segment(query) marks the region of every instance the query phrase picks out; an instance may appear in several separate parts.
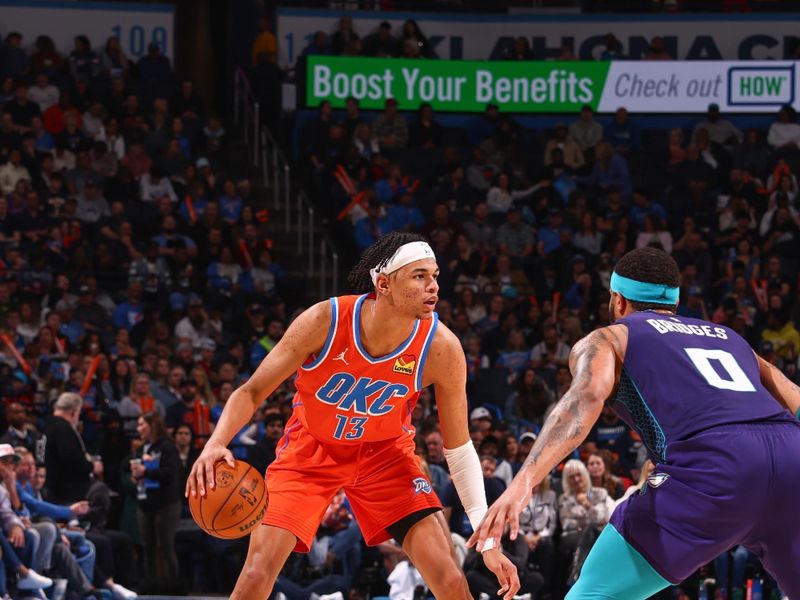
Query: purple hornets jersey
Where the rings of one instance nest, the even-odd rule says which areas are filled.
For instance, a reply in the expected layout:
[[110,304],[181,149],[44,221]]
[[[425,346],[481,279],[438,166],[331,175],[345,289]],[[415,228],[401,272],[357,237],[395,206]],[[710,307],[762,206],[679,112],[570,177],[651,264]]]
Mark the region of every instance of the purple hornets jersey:
[[618,389],[611,401],[611,406],[625,422],[639,433],[655,464],[669,462],[669,445],[712,427],[741,423],[794,419],[762,385],[757,361],[753,351],[745,340],[729,328],[697,319],[669,315],[652,311],[641,311],[615,321],[628,327],[628,342]]

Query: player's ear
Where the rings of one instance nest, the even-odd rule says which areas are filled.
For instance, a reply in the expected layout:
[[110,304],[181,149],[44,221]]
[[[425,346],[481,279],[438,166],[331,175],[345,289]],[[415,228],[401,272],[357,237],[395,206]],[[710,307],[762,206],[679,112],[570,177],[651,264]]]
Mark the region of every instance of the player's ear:
[[389,293],[389,277],[383,274],[379,274],[375,283],[376,292],[377,294],[388,295]]

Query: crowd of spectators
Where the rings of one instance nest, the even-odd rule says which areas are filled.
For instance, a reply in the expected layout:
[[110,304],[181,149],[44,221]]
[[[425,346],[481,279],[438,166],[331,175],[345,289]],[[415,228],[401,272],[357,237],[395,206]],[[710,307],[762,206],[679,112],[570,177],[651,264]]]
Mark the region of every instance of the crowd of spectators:
[[[0,133],[0,319],[2,330],[0,386],[7,450],[0,446],[0,510],[3,514],[3,560],[18,589],[49,583],[40,572],[67,579],[69,593],[133,597],[128,587],[182,581],[196,590],[230,591],[246,545],[207,538],[192,526],[179,490],[230,394],[280,339],[297,308],[287,294],[287,276],[274,260],[267,220],[250,181],[232,177],[231,138],[222,119],[206,110],[191,81],[178,81],[157,45],[135,64],[110,39],[99,53],[80,35],[70,56],[61,56],[46,37],[27,49],[19,35],[9,33],[3,46]],[[489,500],[498,497],[526,455],[548,411],[571,384],[567,359],[571,345],[594,327],[608,323],[608,281],[616,259],[632,248],[654,244],[673,254],[683,271],[680,313],[730,325],[796,382],[800,347],[797,269],[800,252],[797,204],[800,128],[788,107],[767,131],[740,131],[713,107],[694,129],[661,134],[638,127],[637,118],[621,108],[605,128],[587,106],[571,121],[542,132],[526,129],[491,105],[466,129],[442,127],[429,105],[409,116],[393,100],[377,115],[365,114],[353,98],[341,114],[325,103],[300,136],[298,159],[313,199],[328,218],[333,236],[350,259],[387,231],[417,231],[431,240],[441,267],[439,316],[463,342],[468,363],[471,437],[480,452]],[[557,598],[571,581],[618,498],[647,472],[642,442],[607,409],[584,446],[539,489],[523,517],[524,539],[506,543],[532,596]],[[365,548],[344,498],[336,497],[310,555],[290,562],[276,589],[289,598],[306,599],[313,593],[364,594],[394,588],[396,597],[413,597],[420,582],[398,547],[388,542],[376,550]],[[455,536],[469,536],[468,525],[447,473],[433,395],[424,390],[413,413],[420,449]],[[266,469],[291,409],[291,380],[270,396],[232,443],[236,455]],[[407,26],[402,43],[378,32],[363,47],[424,54],[428,45],[418,27]],[[473,595],[494,594],[480,559],[461,548]],[[264,29],[256,69],[275,50]],[[738,586],[744,562],[737,550],[732,581]],[[78,519],[79,528],[33,527]],[[330,41],[346,48],[355,38],[342,35]]]
[[[230,589],[231,573],[239,569],[213,557],[227,546],[210,547],[189,527],[181,542],[180,523],[192,523],[182,499],[183,480],[232,392],[279,339],[290,315],[279,293],[287,277],[272,257],[267,214],[255,199],[252,183],[231,160],[231,136],[223,118],[207,110],[192,81],[179,79],[157,43],[137,62],[125,56],[117,40],[74,39],[74,50],[62,55],[48,36],[27,40],[11,31],[0,49],[0,398],[4,408],[0,452],[3,569],[15,577],[0,583],[0,595],[48,586],[52,578],[67,578],[69,595],[136,597],[129,587],[168,591],[181,569],[187,580],[207,589]],[[237,456],[244,456],[260,439],[275,439],[275,427],[262,414],[236,437]],[[212,567],[196,566],[205,579],[192,582],[192,561],[178,561],[175,543],[202,550]],[[13,477],[28,495],[16,494]]]
[[[633,247],[656,246],[673,255],[682,272],[680,315],[702,318],[734,328],[762,355],[798,383],[800,300],[797,272],[800,265],[800,217],[796,176],[800,169],[800,126],[791,107],[782,107],[769,129],[740,131],[713,103],[691,128],[669,131],[649,130],[623,107],[602,124],[589,106],[548,130],[530,130],[492,105],[461,128],[441,125],[429,104],[407,113],[391,98],[378,113],[363,112],[353,97],[341,112],[324,102],[298,137],[297,153],[320,208],[328,215],[340,245],[354,257],[387,231],[416,231],[431,240],[441,270],[439,316],[463,342],[468,364],[470,405],[473,410],[473,441],[495,477],[507,482],[522,456],[517,447],[525,436],[535,435],[549,410],[568,388],[572,377],[566,363],[571,345],[592,329],[608,323],[608,285],[615,262]],[[611,507],[596,489],[601,487],[612,500],[641,475],[646,456],[639,438],[607,409],[584,446],[575,454],[590,471],[608,473],[609,479],[591,478],[579,501],[569,499],[569,469],[553,474],[552,487],[567,494],[551,498],[553,528],[545,559],[532,543],[526,562],[544,580],[527,591],[559,594],[569,582],[592,540],[583,533],[604,525]],[[424,392],[415,412],[422,456],[426,458],[444,502],[457,504],[443,470],[434,401]],[[342,38],[369,55],[407,56],[406,45],[383,25],[361,43],[345,17],[325,51],[342,52]],[[739,548],[730,583],[725,557],[717,563],[719,589],[739,598],[746,563]],[[469,534],[459,516],[449,520],[453,533]],[[425,40],[409,21],[404,39]],[[490,501],[503,487],[486,483]],[[321,35],[313,52],[323,48]]]

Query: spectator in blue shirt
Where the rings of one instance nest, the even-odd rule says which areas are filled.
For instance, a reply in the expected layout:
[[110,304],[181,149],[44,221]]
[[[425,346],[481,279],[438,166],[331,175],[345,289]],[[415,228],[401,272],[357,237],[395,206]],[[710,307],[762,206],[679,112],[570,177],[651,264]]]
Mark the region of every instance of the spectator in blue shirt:
[[355,240],[360,250],[363,251],[383,236],[392,230],[390,220],[383,215],[381,205],[378,200],[374,199],[370,201],[368,209],[368,215],[357,222],[355,226]]
[[631,182],[626,161],[619,154],[615,153],[610,144],[605,141],[601,141],[595,146],[596,163],[590,175],[579,178],[579,182],[582,186],[593,188],[598,191],[605,192],[610,188],[615,187],[619,189],[623,198],[629,198],[631,191]]
[[312,40],[302,53],[303,56],[316,55],[326,55],[330,54],[330,49],[326,33],[322,31],[318,31],[314,33]]
[[127,295],[128,301],[120,304],[114,309],[112,316],[112,323],[115,328],[124,328],[129,331],[144,318],[144,307],[142,303],[143,289],[142,284],[137,282],[131,282],[128,287]]
[[613,120],[606,126],[605,137],[612,147],[616,152],[624,155],[630,150],[639,148],[639,130],[635,123],[632,121],[626,108],[620,107],[616,112]]
[[177,225],[175,217],[171,215],[166,215],[162,221],[162,234],[151,237],[159,246],[161,255],[170,257],[173,256],[177,247],[181,246],[186,248],[190,257],[194,257],[197,253],[197,247],[195,242],[187,236],[176,232]]
[[637,230],[642,230],[644,227],[645,218],[649,215],[657,217],[666,223],[667,215],[665,209],[659,204],[651,201],[643,191],[637,189],[633,194],[632,198],[634,206],[630,209],[630,219]]
[[390,205],[387,209],[387,218],[393,231],[414,231],[418,230],[425,224],[425,220],[420,210],[414,204],[414,196],[410,193],[405,193],[400,197],[398,205]]
[[230,180],[226,180],[223,187],[223,193],[219,199],[220,214],[222,219],[230,225],[235,225],[239,220],[241,214],[243,203],[242,198],[237,195],[234,182]]
[[561,246],[561,232],[570,230],[563,226],[563,217],[559,209],[555,208],[551,208],[548,214],[548,218],[547,225],[540,228],[538,234],[538,242],[537,251],[540,256],[544,256],[557,249]]

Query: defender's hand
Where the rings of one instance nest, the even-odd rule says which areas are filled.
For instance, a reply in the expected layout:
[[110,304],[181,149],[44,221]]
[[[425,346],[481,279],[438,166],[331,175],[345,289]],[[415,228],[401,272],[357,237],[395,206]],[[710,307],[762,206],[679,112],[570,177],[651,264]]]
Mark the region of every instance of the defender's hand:
[[488,538],[493,538],[497,544],[502,537],[507,523],[510,527],[510,539],[515,540],[519,531],[519,515],[530,500],[532,488],[523,483],[521,479],[515,479],[498,500],[493,503],[489,508],[481,523],[467,542],[467,547],[475,547],[478,552],[482,550]]

